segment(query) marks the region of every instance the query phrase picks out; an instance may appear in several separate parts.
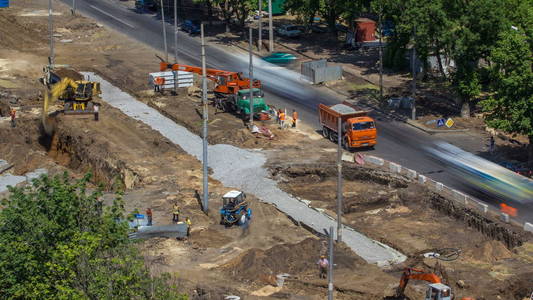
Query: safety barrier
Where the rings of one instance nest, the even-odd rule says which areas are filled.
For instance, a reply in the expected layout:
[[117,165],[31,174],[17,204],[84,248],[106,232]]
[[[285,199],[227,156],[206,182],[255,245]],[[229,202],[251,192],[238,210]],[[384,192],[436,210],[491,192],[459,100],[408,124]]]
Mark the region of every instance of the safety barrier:
[[483,214],[494,213],[503,221],[507,223],[512,223],[521,227],[526,231],[533,232],[533,224],[526,222],[522,223],[517,220],[512,218],[517,213],[513,213],[513,207],[504,206],[508,210],[500,211],[490,207],[478,199],[474,198],[434,180],[420,174],[413,170],[404,167],[396,163],[385,160],[381,158],[369,155],[364,155],[364,162],[382,167],[393,173],[396,173],[404,175],[409,178],[426,187],[430,190],[448,199],[461,204],[462,205],[480,212]]

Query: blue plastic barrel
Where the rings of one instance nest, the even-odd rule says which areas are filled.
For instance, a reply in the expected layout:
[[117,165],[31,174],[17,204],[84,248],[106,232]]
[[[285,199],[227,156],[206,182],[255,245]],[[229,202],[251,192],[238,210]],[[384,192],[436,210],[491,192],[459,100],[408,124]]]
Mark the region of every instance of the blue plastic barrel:
[[9,7],[9,0],[0,0],[0,8]]

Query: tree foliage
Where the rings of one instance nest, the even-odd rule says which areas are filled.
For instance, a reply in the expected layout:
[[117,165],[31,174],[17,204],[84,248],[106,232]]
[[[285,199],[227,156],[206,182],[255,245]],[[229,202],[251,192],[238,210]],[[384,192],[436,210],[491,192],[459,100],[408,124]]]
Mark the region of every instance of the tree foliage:
[[21,188],[11,188],[8,198],[2,200],[3,208],[0,213],[0,293],[4,299],[187,299],[167,284],[167,278],[151,279],[142,259],[127,238],[128,227],[123,221],[123,204],[119,194],[111,206],[104,206],[99,198],[102,194],[100,190],[88,191],[87,184],[90,174],[75,182],[71,182],[66,173],[61,177],[50,178],[45,176],[33,181],[32,186]]
[[533,53],[527,37],[523,31],[513,30],[509,30],[500,34],[500,39],[494,48],[491,52],[490,59],[494,64],[491,69],[491,87],[494,95],[481,103],[485,112],[487,112],[486,123],[490,126],[509,133],[518,133],[529,137],[530,143],[530,149],[533,145],[533,66],[532,62],[533,58]]

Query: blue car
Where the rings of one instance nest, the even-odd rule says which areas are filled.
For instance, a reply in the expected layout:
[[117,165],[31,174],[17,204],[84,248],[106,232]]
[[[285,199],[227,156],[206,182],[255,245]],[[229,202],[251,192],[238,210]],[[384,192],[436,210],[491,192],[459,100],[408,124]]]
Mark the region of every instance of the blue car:
[[276,52],[269,56],[265,57],[262,59],[270,63],[280,65],[286,65],[291,63],[298,59],[297,58],[296,56],[292,54],[279,52]]
[[184,31],[189,33],[190,34],[199,34],[201,30],[200,27],[200,21],[194,20],[185,20],[181,25],[181,29]]

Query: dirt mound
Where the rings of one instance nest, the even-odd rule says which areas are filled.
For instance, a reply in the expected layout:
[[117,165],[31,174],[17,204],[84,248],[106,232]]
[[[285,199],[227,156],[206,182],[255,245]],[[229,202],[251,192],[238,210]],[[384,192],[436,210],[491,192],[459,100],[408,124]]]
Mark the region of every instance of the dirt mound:
[[512,252],[506,248],[506,247],[502,242],[496,241],[486,241],[475,249],[470,249],[464,253],[465,256],[473,259],[478,260],[489,262],[495,262],[504,259],[512,257]]
[[74,80],[84,80],[83,75],[72,69],[62,68],[58,69],[53,72],[61,78],[65,78],[67,77]]
[[[294,276],[303,273],[316,270],[316,262],[321,254],[325,254],[327,248],[324,242],[313,238],[309,238],[295,244],[289,244],[279,245],[266,250],[254,249],[249,250],[238,257],[232,260],[222,267],[226,272],[239,279],[245,279],[253,281],[258,280],[265,275],[274,275],[282,273],[288,273]],[[334,255],[335,259],[335,264],[340,268],[353,268],[358,264],[366,264],[363,260],[344,247],[336,246]]]
[[3,10],[0,16],[0,36],[3,36],[0,40],[0,45],[2,48],[9,49],[24,50],[28,48],[32,48],[47,43],[45,38],[47,35],[40,32],[30,23],[22,23],[14,15],[9,15],[8,10]]

